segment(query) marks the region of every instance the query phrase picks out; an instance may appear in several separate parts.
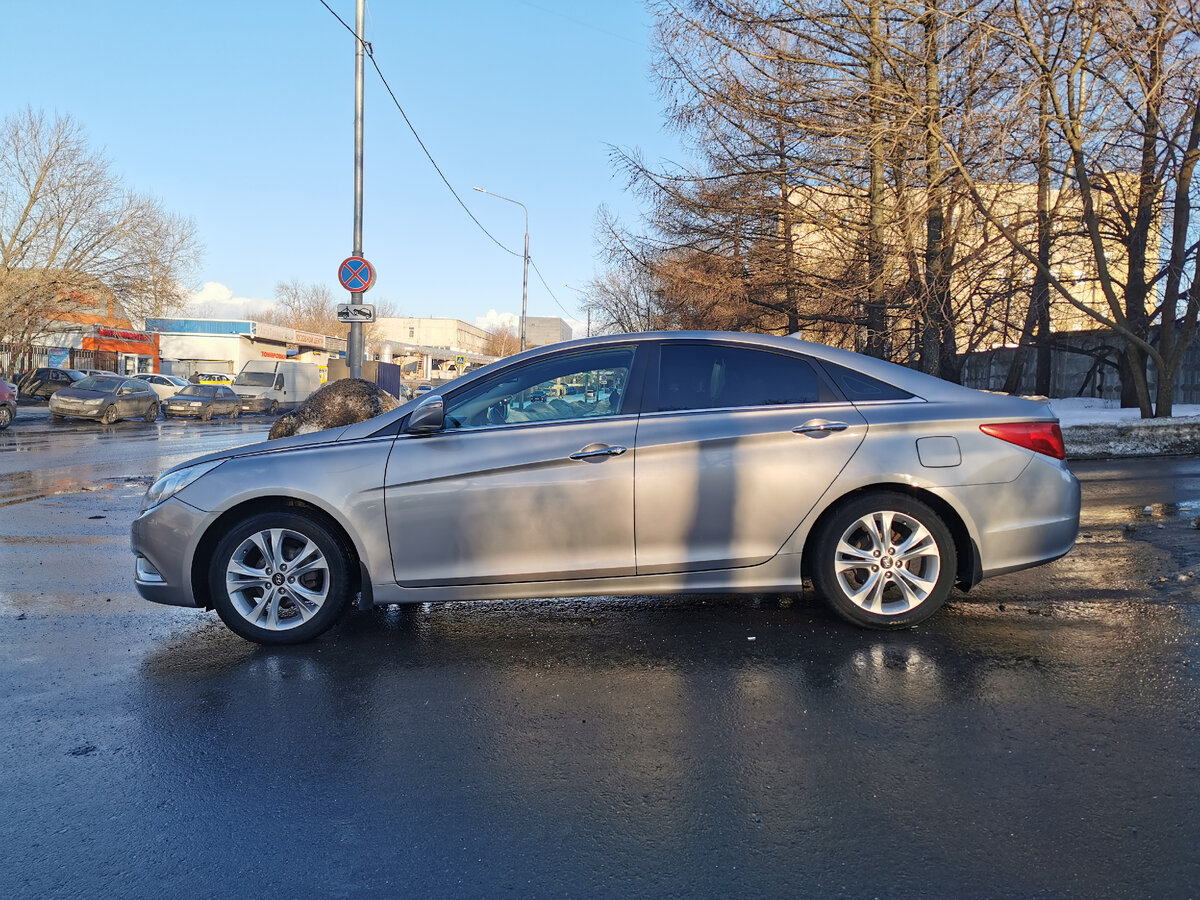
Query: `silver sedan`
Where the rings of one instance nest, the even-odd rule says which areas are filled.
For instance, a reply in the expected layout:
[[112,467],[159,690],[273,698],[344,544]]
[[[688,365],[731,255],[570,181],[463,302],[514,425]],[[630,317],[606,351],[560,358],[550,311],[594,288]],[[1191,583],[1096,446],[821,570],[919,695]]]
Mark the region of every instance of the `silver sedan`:
[[232,630],[253,642],[284,643],[308,640],[331,627],[348,606],[456,600],[709,592],[800,591],[805,576],[841,616],[864,627],[911,627],[939,610],[955,586],[967,590],[981,579],[1045,563],[1069,552],[1077,536],[1081,492],[1065,462],[1059,425],[1045,404],[963,388],[895,365],[797,339],[743,334],[677,332],[609,336],[553,345],[499,361],[368,422],[207,455],[170,470],[151,485],[133,530],[137,590],[150,601],[214,609]]

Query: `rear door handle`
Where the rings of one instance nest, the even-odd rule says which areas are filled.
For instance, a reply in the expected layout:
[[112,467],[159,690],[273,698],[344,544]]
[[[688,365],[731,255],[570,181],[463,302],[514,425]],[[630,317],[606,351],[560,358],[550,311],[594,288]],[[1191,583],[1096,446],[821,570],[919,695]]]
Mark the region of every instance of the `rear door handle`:
[[847,423],[839,422],[831,422],[819,419],[814,419],[806,422],[792,429],[793,433],[805,435],[816,438],[820,438],[832,433],[844,431],[849,427]]
[[610,445],[599,445],[593,444],[586,447],[575,453],[571,454],[569,458],[573,460],[592,460],[621,455],[628,451],[626,447]]

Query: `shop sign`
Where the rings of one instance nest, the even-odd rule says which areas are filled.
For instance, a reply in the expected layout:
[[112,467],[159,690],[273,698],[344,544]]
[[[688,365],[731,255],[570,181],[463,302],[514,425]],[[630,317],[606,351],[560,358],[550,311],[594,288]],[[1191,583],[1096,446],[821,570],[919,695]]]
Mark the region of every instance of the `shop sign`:
[[305,344],[306,346],[321,347],[325,347],[325,337],[322,335],[301,331],[297,329],[295,332],[295,339],[298,344]]
[[96,332],[98,337],[103,337],[114,338],[127,341],[142,342],[149,342],[151,339],[147,334],[139,332],[127,331],[104,327],[99,327]]
[[282,343],[293,340],[293,329],[268,323],[256,323],[254,334],[255,338],[277,341]]

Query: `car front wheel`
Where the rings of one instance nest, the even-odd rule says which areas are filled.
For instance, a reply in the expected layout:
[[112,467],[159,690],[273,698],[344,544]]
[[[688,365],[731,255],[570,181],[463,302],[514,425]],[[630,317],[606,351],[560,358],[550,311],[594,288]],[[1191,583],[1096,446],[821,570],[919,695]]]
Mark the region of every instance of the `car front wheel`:
[[116,405],[112,404],[104,410],[100,418],[101,423],[107,425],[115,423],[118,417]]
[[217,613],[231,630],[249,640],[264,644],[291,644],[310,640],[330,628],[345,610],[351,594],[350,561],[340,541],[326,525],[311,515],[292,512],[269,512],[256,515],[229,531],[216,547],[209,570],[209,588]]
[[7,405],[0,405],[0,430],[7,428],[13,419],[13,413]]
[[954,585],[957,558],[954,540],[944,522],[928,505],[903,494],[885,492],[858,497],[837,509],[824,522],[815,544],[812,574],[815,589],[842,617],[862,626],[880,629],[905,628],[926,620],[944,604]]

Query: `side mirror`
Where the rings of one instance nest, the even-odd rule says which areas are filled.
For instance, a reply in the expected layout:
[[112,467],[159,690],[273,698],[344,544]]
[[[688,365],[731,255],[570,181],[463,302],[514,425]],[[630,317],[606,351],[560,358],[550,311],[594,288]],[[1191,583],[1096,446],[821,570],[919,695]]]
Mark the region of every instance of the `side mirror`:
[[284,379],[283,375],[277,375],[274,385],[274,390],[284,390]]
[[410,434],[425,434],[434,433],[442,430],[444,425],[444,408],[443,399],[440,395],[428,394],[419,403],[410,415],[404,430]]

